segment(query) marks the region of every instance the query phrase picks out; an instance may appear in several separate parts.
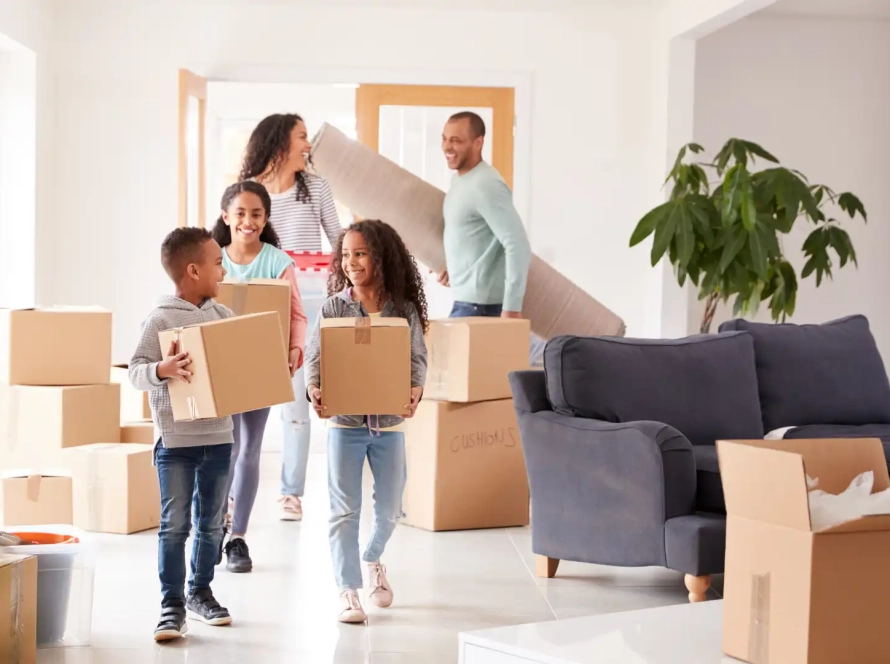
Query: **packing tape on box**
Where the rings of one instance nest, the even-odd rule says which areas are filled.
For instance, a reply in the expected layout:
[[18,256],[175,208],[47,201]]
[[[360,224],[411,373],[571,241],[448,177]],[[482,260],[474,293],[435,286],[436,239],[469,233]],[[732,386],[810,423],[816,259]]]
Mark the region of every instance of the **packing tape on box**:
[[244,282],[240,283],[232,283],[232,310],[236,316],[244,315],[247,303],[248,291],[248,284]]
[[32,502],[39,502],[42,475],[29,475],[26,479],[26,494],[28,499]]
[[753,575],[751,579],[751,603],[749,633],[748,656],[747,661],[751,664],[769,664],[769,635],[770,613],[770,573],[759,575]]
[[11,564],[10,609],[9,644],[6,661],[12,664],[18,664],[22,662],[22,642],[24,638],[25,627],[24,622],[24,565],[23,561]]
[[445,391],[448,382],[449,350],[449,343],[450,335],[447,333],[432,335],[429,351],[429,366],[424,389],[429,392],[432,397]]
[[[189,412],[189,416],[191,420],[195,420],[199,419],[198,414],[198,410],[196,398],[193,396],[186,397],[186,402]],[[175,332],[176,349],[178,353],[182,353],[187,352],[184,344],[183,329],[178,327]]]
[[357,317],[355,320],[355,339],[354,343],[358,345],[366,345],[371,343],[371,317]]

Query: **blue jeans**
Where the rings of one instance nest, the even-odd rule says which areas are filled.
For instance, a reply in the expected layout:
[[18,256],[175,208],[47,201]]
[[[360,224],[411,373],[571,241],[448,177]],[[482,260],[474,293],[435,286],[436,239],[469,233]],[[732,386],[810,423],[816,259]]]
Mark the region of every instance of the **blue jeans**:
[[280,490],[280,494],[302,497],[305,491],[306,478],[311,439],[310,404],[306,397],[305,373],[302,367],[293,376],[293,388],[296,401],[282,405],[281,416],[283,431],[283,445]]
[[188,581],[189,592],[210,587],[223,534],[226,494],[232,451],[232,444],[178,448],[165,448],[159,440],[154,452],[160,487],[161,507],[158,560],[163,606],[183,602],[186,579],[185,548],[194,516],[196,534],[192,545],[191,572]]
[[[500,317],[502,310],[502,305],[498,304],[486,305],[455,301],[449,317],[455,318],[466,317]],[[543,354],[546,341],[532,333],[530,343],[530,364],[533,366],[543,365]]]
[[[357,589],[362,587],[361,559],[367,563],[379,562],[388,541],[393,533],[402,513],[402,496],[406,481],[406,462],[404,434],[397,431],[384,431],[378,436],[363,428],[331,428],[328,435],[328,478],[330,501],[329,536],[336,582],[340,590]],[[362,477],[365,458],[367,458],[374,478],[374,527],[372,535],[360,559],[359,553],[359,531],[362,497]]]

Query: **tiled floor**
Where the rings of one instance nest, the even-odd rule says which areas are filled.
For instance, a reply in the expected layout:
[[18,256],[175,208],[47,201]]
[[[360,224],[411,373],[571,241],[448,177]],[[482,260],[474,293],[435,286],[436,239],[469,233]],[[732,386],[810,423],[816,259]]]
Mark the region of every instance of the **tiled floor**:
[[[231,610],[235,624],[226,628],[213,628],[191,622],[187,638],[160,648],[150,638],[158,615],[159,597],[156,570],[156,531],[128,536],[97,536],[99,551],[95,583],[92,648],[40,650],[37,664],[244,664],[439,664],[457,662],[458,633],[462,631],[652,607],[687,602],[681,575],[661,569],[619,569],[562,562],[555,580],[536,579],[528,528],[434,534],[404,526],[398,528],[384,558],[395,593],[395,605],[389,610],[370,610],[368,626],[343,626],[336,621],[337,595],[333,581],[326,532],[326,492],[323,438],[314,442],[303,523],[278,522],[275,509],[279,454],[271,450],[263,455],[261,487],[248,538],[255,566],[252,574],[233,576],[220,567],[214,586],[216,596]],[[279,447],[276,422],[271,422],[266,440],[269,448]],[[371,514],[364,514],[363,531],[366,536]],[[370,506],[370,483],[366,484],[366,508]]]

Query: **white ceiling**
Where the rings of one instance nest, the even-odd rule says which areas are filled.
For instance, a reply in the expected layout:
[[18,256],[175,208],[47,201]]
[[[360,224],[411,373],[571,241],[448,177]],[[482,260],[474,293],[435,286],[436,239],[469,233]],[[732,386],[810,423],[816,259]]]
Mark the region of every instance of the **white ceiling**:
[[771,15],[802,16],[837,17],[867,19],[890,19],[890,0],[781,0],[762,12]]

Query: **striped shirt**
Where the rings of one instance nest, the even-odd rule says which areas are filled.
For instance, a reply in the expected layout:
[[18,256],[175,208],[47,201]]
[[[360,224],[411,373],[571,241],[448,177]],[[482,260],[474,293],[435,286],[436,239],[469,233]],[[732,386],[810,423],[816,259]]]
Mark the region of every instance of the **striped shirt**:
[[282,193],[270,194],[272,206],[271,222],[280,239],[281,249],[288,251],[303,251],[318,252],[322,251],[321,231],[322,227],[330,243],[334,247],[342,229],[330,187],[324,179],[309,173],[303,173],[310,196],[308,202],[296,201],[297,184]]

